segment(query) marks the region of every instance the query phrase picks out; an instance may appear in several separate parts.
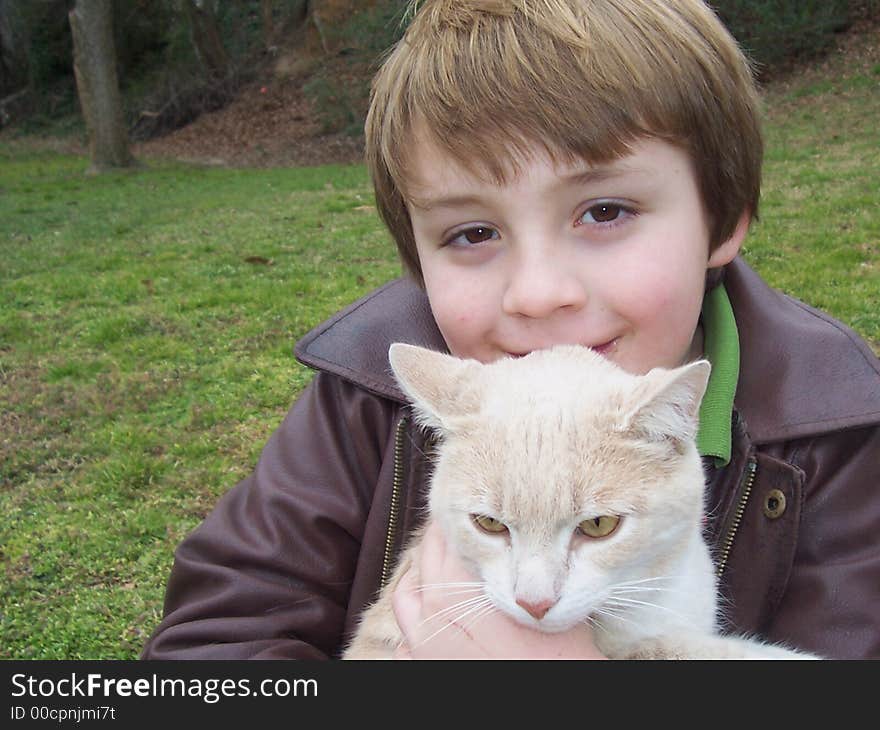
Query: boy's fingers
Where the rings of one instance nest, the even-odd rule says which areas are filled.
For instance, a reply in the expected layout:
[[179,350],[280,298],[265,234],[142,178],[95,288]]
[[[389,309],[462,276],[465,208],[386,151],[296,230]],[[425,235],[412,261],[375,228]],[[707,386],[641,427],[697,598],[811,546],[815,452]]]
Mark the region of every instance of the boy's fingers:
[[437,523],[432,521],[428,526],[422,541],[419,553],[419,563],[423,584],[435,584],[442,573],[442,569],[446,559],[446,541]]
[[396,621],[404,639],[403,647],[399,648],[395,653],[395,659],[402,648],[408,653],[421,619],[421,598],[418,589],[417,571],[410,567],[401,578],[392,594],[392,606]]
[[[448,545],[441,529],[437,523],[432,521],[429,525],[423,539],[420,558],[420,567],[423,586],[437,586],[441,584],[471,581],[475,580],[474,576],[468,572],[454,551],[448,549]],[[436,594],[438,591],[428,591]]]

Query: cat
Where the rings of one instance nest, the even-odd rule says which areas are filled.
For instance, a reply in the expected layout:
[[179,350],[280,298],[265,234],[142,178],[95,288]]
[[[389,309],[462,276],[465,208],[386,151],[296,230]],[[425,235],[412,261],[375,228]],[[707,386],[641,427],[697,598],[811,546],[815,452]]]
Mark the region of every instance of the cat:
[[[704,475],[695,443],[699,409],[711,367],[704,359],[673,369],[656,368],[644,375],[631,375],[588,347],[560,346],[486,364],[395,342],[388,353],[392,369],[421,426],[434,430],[439,438],[428,501],[429,518],[437,522],[449,546],[479,581],[475,586],[494,606],[525,626],[549,633],[590,625],[597,648],[608,658],[814,658],[807,654],[752,638],[720,635],[717,628],[718,603],[715,570],[701,530],[704,513]],[[391,658],[402,639],[391,607],[391,594],[404,572],[417,563],[422,531],[414,537],[377,601],[364,612],[355,635],[343,654],[344,659]],[[473,594],[468,592],[456,619],[464,625]]]

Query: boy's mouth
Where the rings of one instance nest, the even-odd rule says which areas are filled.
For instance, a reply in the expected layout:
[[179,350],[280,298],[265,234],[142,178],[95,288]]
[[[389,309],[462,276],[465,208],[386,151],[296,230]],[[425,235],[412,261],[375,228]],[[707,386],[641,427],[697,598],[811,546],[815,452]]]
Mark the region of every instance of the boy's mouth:
[[590,349],[604,356],[614,350],[618,342],[618,338],[615,338],[607,342],[596,346],[591,346]]
[[[616,348],[619,338],[613,338],[613,339],[601,344],[588,346],[588,348],[601,355],[606,355],[612,352]],[[536,348],[522,352],[505,351],[509,357],[516,358],[521,358],[533,351],[541,349],[548,349],[553,346],[549,346],[545,348]]]

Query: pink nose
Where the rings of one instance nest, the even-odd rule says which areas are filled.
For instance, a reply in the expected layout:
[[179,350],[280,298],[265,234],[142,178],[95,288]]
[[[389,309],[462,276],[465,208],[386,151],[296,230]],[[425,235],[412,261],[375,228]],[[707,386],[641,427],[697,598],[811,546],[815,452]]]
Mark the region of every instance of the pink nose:
[[546,614],[555,604],[557,600],[551,599],[547,599],[536,601],[529,601],[521,598],[517,598],[516,603],[529,613],[533,617],[538,620],[542,619]]

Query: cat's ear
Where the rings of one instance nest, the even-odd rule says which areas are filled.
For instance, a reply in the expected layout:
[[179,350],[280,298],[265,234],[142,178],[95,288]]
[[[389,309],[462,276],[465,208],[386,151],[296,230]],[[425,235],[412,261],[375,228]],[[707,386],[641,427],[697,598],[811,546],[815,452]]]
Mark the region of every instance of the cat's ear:
[[481,365],[477,360],[464,360],[450,355],[403,343],[393,343],[389,350],[389,362],[396,378],[402,389],[413,405],[419,421],[425,425],[445,432],[450,430],[456,419],[477,412],[479,405],[476,383]]
[[640,397],[627,420],[628,428],[653,441],[670,441],[677,445],[695,438],[698,429],[700,405],[707,386],[711,367],[708,361],[701,360],[671,370],[656,368],[645,375],[646,389],[641,392]]

